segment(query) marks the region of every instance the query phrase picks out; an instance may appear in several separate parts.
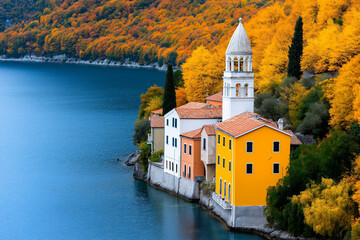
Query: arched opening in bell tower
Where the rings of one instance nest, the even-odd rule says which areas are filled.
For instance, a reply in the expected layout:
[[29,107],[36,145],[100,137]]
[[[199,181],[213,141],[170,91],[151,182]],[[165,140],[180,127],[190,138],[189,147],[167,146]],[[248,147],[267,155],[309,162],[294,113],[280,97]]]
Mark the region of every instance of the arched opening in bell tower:
[[244,60],[242,56],[239,61],[239,71],[244,71]]
[[233,71],[239,71],[239,60],[236,56],[233,61],[234,68]]
[[240,92],[241,84],[237,83],[236,86],[236,96],[239,96],[240,94]]

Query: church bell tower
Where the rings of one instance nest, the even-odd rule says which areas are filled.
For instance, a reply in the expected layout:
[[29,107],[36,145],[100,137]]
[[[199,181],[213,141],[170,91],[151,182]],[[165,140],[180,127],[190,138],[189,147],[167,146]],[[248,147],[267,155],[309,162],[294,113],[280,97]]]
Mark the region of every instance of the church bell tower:
[[223,77],[223,111],[222,120],[224,121],[232,117],[245,112],[254,112],[254,74],[252,68],[252,52],[249,40],[242,22],[241,17],[239,20],[239,24],[233,34],[226,51],[226,66]]

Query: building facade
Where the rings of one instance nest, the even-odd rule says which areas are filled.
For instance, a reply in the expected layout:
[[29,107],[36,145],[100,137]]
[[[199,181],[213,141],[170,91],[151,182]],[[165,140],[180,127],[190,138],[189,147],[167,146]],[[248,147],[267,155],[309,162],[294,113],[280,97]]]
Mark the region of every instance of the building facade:
[[268,187],[276,185],[276,182],[286,174],[286,170],[289,162],[291,134],[277,128],[276,124],[253,113],[244,113],[229,119],[216,125],[217,132],[216,155],[216,194],[233,206],[259,206],[266,205],[266,195]]

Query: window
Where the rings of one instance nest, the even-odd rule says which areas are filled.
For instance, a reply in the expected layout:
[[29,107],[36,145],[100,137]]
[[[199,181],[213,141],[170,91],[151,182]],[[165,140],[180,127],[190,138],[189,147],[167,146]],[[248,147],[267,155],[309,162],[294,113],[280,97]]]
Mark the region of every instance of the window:
[[174,163],[172,161],[172,171],[174,171]]
[[223,137],[223,146],[225,146],[225,137]]
[[217,162],[219,166],[220,163],[220,156],[218,154],[218,159]]
[[186,164],[184,164],[183,176],[186,177]]
[[177,147],[177,138],[175,138],[175,147]]
[[175,119],[175,126],[173,127],[177,128],[177,119]]
[[203,150],[206,150],[206,138],[203,138]]
[[224,181],[224,198],[226,201],[226,181]]
[[173,137],[172,140],[172,146],[174,146],[175,141]]
[[176,174],[178,170],[178,165],[176,163],[175,167],[176,165]]
[[189,145],[189,155],[192,155],[192,147],[193,146]]
[[174,120],[176,119],[172,118],[172,127],[174,127],[174,123],[175,125]]
[[273,166],[273,173],[275,174],[279,174],[279,163],[274,163]]
[[184,143],[184,154],[186,154],[187,150],[187,145],[188,144]]
[[231,186],[229,183],[228,188],[228,202],[232,201],[230,200],[231,196]]
[[251,163],[247,164],[246,165],[246,174],[252,174],[253,172],[253,164]]
[[223,168],[225,168],[225,158],[223,158]]
[[229,161],[229,170],[231,173],[231,161]]
[[248,153],[252,153],[253,151],[253,142],[246,142],[246,152]]
[[218,134],[218,144],[220,144],[220,134]]
[[168,144],[168,136],[166,136],[166,144]]
[[169,126],[169,119],[166,119],[166,125]]
[[279,141],[274,141],[273,144],[273,152],[279,152],[280,150],[280,145]]
[[229,150],[231,150],[231,139],[229,139]]
[[220,177],[220,182],[219,187],[220,185],[219,192],[220,196],[222,196],[222,180]]
[[191,178],[191,166],[188,166],[189,170],[188,168],[188,178]]
[[166,159],[166,169],[168,169],[168,161]]

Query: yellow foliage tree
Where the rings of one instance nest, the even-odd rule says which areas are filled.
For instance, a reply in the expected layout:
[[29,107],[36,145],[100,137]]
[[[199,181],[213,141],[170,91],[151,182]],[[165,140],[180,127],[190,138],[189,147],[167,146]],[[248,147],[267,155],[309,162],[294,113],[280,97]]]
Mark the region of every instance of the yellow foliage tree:
[[360,85],[356,85],[354,89],[354,93],[355,99],[353,104],[354,114],[355,119],[360,123]]
[[204,102],[207,95],[210,95],[220,91],[222,87],[222,74],[223,76],[225,58],[223,54],[220,55],[217,51],[209,52],[204,46],[200,46],[195,50],[182,66],[184,83],[187,97],[188,101]]
[[296,82],[290,86],[285,88],[283,94],[282,92],[282,97],[288,104],[288,115],[289,119],[293,125],[294,126],[298,125],[297,124],[297,120],[298,120],[296,116],[297,112],[302,100],[307,94],[309,91],[303,85],[298,82]]
[[331,116],[330,124],[333,126],[340,126],[347,129],[355,122],[354,113],[356,112],[358,115],[359,108],[353,108],[357,106],[359,100],[353,101],[358,97],[353,89],[359,89],[360,83],[360,55],[357,55],[348,63],[343,66],[340,70],[338,77],[334,79],[334,82],[326,94],[330,101],[331,107],[329,111]]
[[179,107],[187,103],[187,97],[185,88],[180,87],[174,91],[176,91],[176,106]]
[[162,108],[163,102],[162,98],[157,96],[152,98],[151,98],[148,104],[145,109],[145,113],[144,117],[147,118],[152,111]]
[[352,185],[346,180],[344,179],[337,184],[331,179],[327,179],[323,178],[321,184],[314,184],[314,183],[299,195],[292,198],[292,202],[300,202],[304,207],[303,211],[304,211],[305,222],[317,233],[324,236],[328,236],[339,239],[345,230],[350,228],[353,216],[351,213],[354,206],[349,193]]

